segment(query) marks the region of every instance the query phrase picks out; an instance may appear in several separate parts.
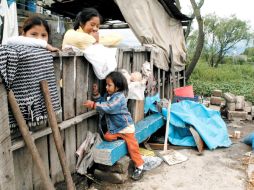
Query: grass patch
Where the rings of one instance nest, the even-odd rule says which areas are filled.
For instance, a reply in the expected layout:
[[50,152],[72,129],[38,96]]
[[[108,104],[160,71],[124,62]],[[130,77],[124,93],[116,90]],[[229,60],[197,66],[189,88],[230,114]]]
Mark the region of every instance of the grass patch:
[[219,89],[225,92],[230,92],[236,95],[244,95],[246,100],[250,101],[254,103],[254,64],[244,64],[240,65],[226,64],[220,65],[216,68],[209,67],[204,61],[200,61],[197,65],[188,82],[188,84],[193,85],[194,90],[197,95],[211,96],[212,91],[215,89]]

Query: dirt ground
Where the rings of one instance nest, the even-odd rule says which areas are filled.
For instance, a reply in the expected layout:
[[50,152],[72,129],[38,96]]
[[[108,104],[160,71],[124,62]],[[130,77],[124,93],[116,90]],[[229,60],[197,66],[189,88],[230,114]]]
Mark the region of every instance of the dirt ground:
[[[82,176],[75,176],[76,188],[78,190],[82,190],[86,189],[93,190],[155,190],[230,190],[243,190],[247,189],[248,182],[247,169],[249,157],[244,154],[251,151],[251,147],[241,142],[241,138],[239,139],[231,138],[233,144],[228,148],[218,148],[214,150],[205,150],[202,155],[199,155],[196,149],[178,149],[178,151],[188,157],[188,160],[177,165],[169,166],[163,162],[159,167],[149,171],[146,171],[143,177],[140,181],[133,181],[130,179],[123,184],[109,184],[105,182],[99,181],[99,184]],[[227,122],[228,129],[228,133],[232,135],[234,131],[241,131],[241,137],[243,137],[254,131],[254,121],[249,122],[245,121],[239,121],[237,122]],[[56,189],[65,189],[60,187]]]
[[[177,165],[169,166],[167,164],[163,163],[158,167],[152,170],[145,172],[144,176],[141,180],[136,182],[129,180],[124,184],[118,185],[102,183],[102,185],[92,184],[89,189],[94,189],[103,190],[107,189],[114,190],[118,189],[127,190],[180,190],[202,190],[206,189],[213,190],[242,190],[246,189],[248,183],[248,179],[246,171],[247,165],[246,160],[248,157],[244,154],[251,151],[251,147],[241,142],[241,139],[237,139],[231,138],[233,144],[228,148],[219,148],[212,151],[206,149],[202,155],[198,155],[196,149],[182,149],[178,151],[188,157],[188,160]],[[245,122],[239,121],[237,122],[227,122],[229,134],[233,134],[235,130],[241,131],[241,138],[254,131],[254,122]]]

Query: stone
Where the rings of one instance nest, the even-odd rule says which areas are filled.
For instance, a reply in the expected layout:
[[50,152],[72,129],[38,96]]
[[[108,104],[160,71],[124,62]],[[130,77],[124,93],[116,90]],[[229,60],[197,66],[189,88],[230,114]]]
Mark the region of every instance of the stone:
[[128,156],[125,156],[123,157],[112,166],[105,165],[101,164],[98,164],[98,169],[103,171],[110,172],[114,172],[123,174],[124,173],[128,172],[128,170],[131,160]]
[[128,180],[128,174],[127,172],[124,174],[110,172],[106,172],[101,170],[95,169],[94,173],[94,177],[99,180],[104,181],[115,184],[121,184]]
[[245,101],[244,111],[248,112],[246,113],[251,113],[252,109],[252,103],[248,101]]
[[236,102],[236,98],[234,94],[227,92],[228,93],[224,93],[224,98],[225,98],[227,102],[234,103]]
[[233,103],[227,102],[226,106],[227,104],[227,110],[231,111],[235,111],[235,103]]
[[252,121],[253,120],[253,116],[248,114],[246,117],[246,118],[248,121]]
[[209,108],[217,111],[220,111],[220,106],[212,105],[210,105]]
[[218,97],[222,97],[222,90],[215,90],[212,92],[212,96]]
[[238,120],[236,121],[241,120],[246,120],[247,116],[247,112],[241,111],[228,111],[227,118],[228,116],[228,120]]
[[236,101],[235,110],[243,110],[245,105],[245,100],[244,96],[236,96]]
[[215,105],[221,105],[222,99],[223,98],[219,97],[211,96],[210,103],[210,104]]

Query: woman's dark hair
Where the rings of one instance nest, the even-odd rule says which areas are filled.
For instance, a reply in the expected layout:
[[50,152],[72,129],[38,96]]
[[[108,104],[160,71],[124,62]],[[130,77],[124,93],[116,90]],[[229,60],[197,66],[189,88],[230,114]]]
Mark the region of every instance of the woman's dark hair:
[[78,13],[75,19],[73,26],[74,30],[76,30],[81,26],[83,25],[93,17],[99,17],[100,19],[100,21],[102,21],[102,17],[101,16],[97,10],[93,8],[86,8],[84,9]]
[[33,27],[37,25],[39,26],[42,25],[44,26],[48,34],[48,36],[50,35],[50,31],[49,26],[46,20],[45,20],[38,16],[31,16],[33,17],[29,17],[24,21],[23,28],[23,32],[25,33]]
[[114,71],[110,73],[106,76],[106,80],[108,78],[110,78],[114,84],[118,89],[119,92],[122,92],[127,93],[128,91],[128,85],[127,80],[122,73],[117,71]]

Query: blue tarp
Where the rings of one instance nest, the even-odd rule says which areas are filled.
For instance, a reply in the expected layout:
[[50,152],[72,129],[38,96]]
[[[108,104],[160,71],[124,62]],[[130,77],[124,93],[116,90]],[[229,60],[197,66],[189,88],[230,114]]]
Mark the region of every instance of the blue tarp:
[[252,146],[252,150],[254,150],[254,132],[246,136],[243,140],[244,143],[248,145],[251,145]]
[[[170,121],[169,134],[169,142],[175,145],[188,146],[196,146],[194,139],[189,130],[188,125],[193,126],[197,131],[209,149],[214,149],[218,147],[229,147],[231,144],[231,142],[228,135],[227,128],[225,123],[221,117],[220,112],[207,108],[203,105],[192,101],[186,100],[182,101],[171,105]],[[162,108],[162,113],[166,118],[167,112],[166,108]]]
[[160,101],[159,93],[155,94],[157,95],[152,96],[148,96],[145,98],[144,109],[144,110],[145,115],[149,110],[153,112],[154,113],[158,113],[158,108],[157,110],[156,104],[157,102],[161,102]]

